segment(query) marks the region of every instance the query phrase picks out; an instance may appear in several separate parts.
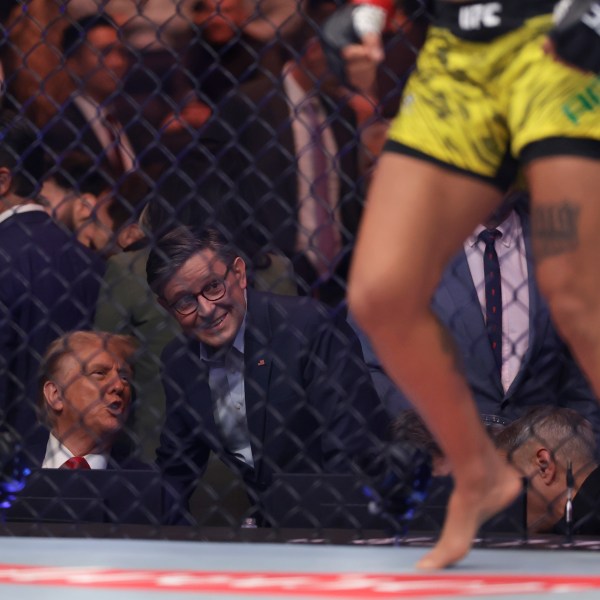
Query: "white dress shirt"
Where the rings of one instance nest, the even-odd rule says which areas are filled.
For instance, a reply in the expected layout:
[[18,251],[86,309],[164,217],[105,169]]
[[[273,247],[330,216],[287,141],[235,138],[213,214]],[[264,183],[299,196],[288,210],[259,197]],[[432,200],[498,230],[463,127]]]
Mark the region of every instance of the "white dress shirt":
[[[47,445],[45,457],[41,468],[59,468],[67,461],[75,456],[65,446],[61,444],[57,438],[51,432]],[[95,454],[91,453],[83,456],[89,464],[91,469],[106,469],[108,464],[108,454]]]
[[207,364],[209,371],[209,384],[212,399],[214,419],[225,447],[230,453],[253,468],[254,464],[246,413],[244,372],[244,350],[245,318],[231,347],[225,351],[213,356],[205,346],[201,344],[201,359]]
[[[520,220],[516,212],[512,211],[505,221],[496,228],[503,234],[496,242],[496,250],[500,264],[502,299],[502,327],[503,331],[501,380],[504,391],[507,391],[521,368],[522,362],[529,346],[529,333],[530,329],[529,316],[529,276],[526,252]],[[483,259],[485,243],[478,239],[478,235],[485,227],[480,225],[466,241],[464,247],[472,277],[482,310],[484,318],[486,313],[485,282]]]
[[[91,127],[103,148],[109,148],[113,142],[111,135],[107,129],[106,121],[108,113],[106,109],[87,96],[81,95],[74,96],[74,103],[89,123]],[[120,155],[124,171],[130,171],[136,167],[135,153],[131,144],[124,130],[121,128],[118,132],[119,145],[117,149]]]

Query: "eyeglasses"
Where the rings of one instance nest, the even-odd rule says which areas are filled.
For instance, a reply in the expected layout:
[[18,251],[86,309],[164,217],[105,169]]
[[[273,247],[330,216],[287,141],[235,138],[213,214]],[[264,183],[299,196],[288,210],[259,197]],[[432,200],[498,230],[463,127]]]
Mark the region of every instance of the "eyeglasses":
[[229,264],[222,278],[215,279],[205,286],[196,294],[190,293],[181,297],[168,306],[183,316],[189,316],[197,310],[199,305],[198,300],[198,296],[203,296],[207,301],[216,302],[225,296],[227,289],[225,281],[233,265]]

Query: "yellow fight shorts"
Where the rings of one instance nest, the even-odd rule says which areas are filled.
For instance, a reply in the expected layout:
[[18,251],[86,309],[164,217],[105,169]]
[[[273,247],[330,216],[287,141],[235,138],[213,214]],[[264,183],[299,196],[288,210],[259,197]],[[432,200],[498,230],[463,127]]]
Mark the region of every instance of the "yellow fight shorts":
[[519,27],[490,41],[481,42],[467,41],[440,27],[431,27],[426,43],[419,56],[416,69],[408,81],[398,115],[393,120],[384,149],[422,158],[485,180],[504,190],[513,182],[518,161],[524,163],[543,156],[571,154],[600,158],[600,78],[579,72],[554,60],[545,54],[542,47],[546,34],[552,26],[551,14],[529,18]]

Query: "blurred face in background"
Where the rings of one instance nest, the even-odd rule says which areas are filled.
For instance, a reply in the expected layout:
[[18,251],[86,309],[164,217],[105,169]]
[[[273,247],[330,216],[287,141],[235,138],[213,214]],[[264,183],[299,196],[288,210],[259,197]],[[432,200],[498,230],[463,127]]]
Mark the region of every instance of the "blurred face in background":
[[78,240],[84,245],[101,254],[106,258],[118,253],[145,236],[138,223],[131,217],[124,223],[117,222],[111,213],[111,205],[117,201],[112,192],[106,191],[99,196],[88,216],[80,225],[77,231]]
[[232,40],[239,35],[243,24],[250,18],[251,10],[248,0],[199,0],[192,6],[192,16],[194,24],[200,28],[202,38],[211,44],[222,45]]
[[124,47],[120,40],[116,29],[106,26],[99,26],[89,31],[84,42],[67,61],[67,66],[71,74],[86,93],[99,103],[112,95],[119,88],[128,68],[128,61]]
[[98,197],[93,210],[79,228],[78,233],[78,239],[83,245],[107,255],[115,254],[116,250],[111,246],[114,246],[114,239],[116,226],[114,220],[109,212],[110,205],[113,201],[113,197],[109,192],[105,192]]
[[39,199],[45,203],[46,211],[57,221],[74,233],[79,231],[87,219],[89,219],[96,202],[96,197],[91,194],[79,194],[75,190],[63,188],[53,179],[44,181]]

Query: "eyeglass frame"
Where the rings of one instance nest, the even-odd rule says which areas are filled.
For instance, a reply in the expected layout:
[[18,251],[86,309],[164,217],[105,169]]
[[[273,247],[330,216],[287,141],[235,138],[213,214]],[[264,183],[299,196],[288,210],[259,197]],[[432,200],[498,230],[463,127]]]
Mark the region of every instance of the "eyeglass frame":
[[[198,310],[199,305],[198,296],[201,296],[210,302],[216,302],[222,299],[227,294],[227,289],[226,280],[237,258],[227,265],[226,271],[222,277],[214,279],[203,287],[199,292],[195,293],[189,292],[182,296],[172,303],[167,303],[168,308],[183,316],[189,316]],[[183,313],[174,306],[186,297],[193,298],[195,305],[192,311]],[[223,286],[222,294],[215,298],[208,298],[204,293],[207,288],[218,282]]]

